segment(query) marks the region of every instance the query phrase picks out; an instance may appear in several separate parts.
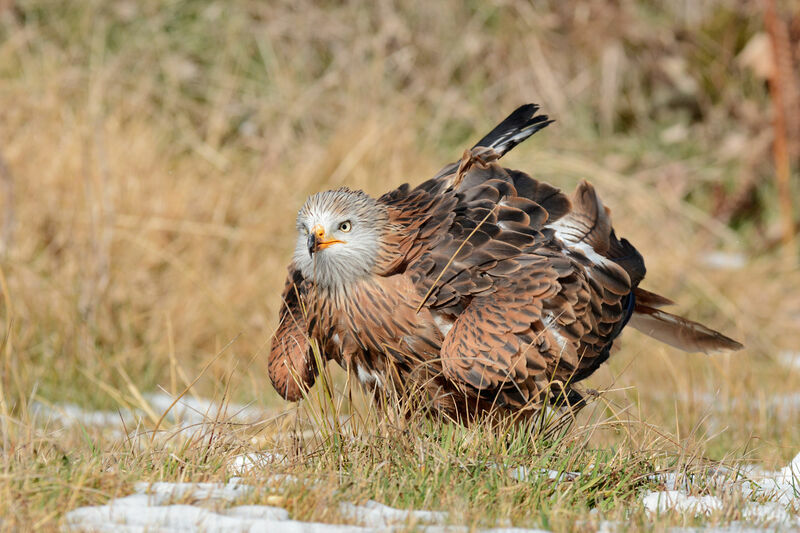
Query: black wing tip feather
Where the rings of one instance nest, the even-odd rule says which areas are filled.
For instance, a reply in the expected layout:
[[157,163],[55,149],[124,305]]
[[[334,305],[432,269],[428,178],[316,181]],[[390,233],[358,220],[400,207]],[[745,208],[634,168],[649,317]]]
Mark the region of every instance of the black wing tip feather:
[[541,106],[531,103],[519,107],[501,122],[472,147],[485,147],[494,149],[501,156],[537,132],[555,121],[551,119],[546,115],[535,115]]

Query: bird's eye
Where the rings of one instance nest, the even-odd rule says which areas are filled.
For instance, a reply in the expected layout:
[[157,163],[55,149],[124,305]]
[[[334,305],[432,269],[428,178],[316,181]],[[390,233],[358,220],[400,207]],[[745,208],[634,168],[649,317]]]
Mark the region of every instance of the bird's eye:
[[352,227],[352,223],[348,220],[343,222],[339,224],[339,230],[346,233],[347,232],[351,231]]

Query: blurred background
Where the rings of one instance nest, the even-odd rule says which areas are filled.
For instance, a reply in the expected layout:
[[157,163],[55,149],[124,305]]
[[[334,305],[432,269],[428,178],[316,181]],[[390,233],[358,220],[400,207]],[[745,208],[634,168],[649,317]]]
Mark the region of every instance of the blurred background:
[[800,439],[800,311],[798,164],[800,153],[800,1],[603,1],[377,2],[101,0],[94,1],[0,0],[0,334],[3,412],[20,419],[33,401],[107,410],[138,403],[144,391],[180,391],[211,364],[192,390],[203,397],[220,397],[226,388],[234,400],[283,409],[266,376],[266,359],[295,235],[294,216],[308,193],[345,184],[377,195],[404,182],[420,183],[452,160],[519,104],[536,101],[557,122],[508,155],[503,163],[570,190],[583,178],[592,181],[613,213],[616,229],[642,251],[649,269],[644,286],[677,300],[676,312],[704,322],[747,344],[743,352],[721,357],[686,355],[627,331],[611,361],[588,384],[606,390],[614,408],[703,442],[710,457],[746,451],[777,464],[795,455]]

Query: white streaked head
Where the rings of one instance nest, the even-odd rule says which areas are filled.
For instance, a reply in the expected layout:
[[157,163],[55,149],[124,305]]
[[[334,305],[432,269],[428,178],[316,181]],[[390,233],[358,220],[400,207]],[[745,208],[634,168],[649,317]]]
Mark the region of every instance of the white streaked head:
[[318,193],[309,197],[298,213],[297,222],[298,235],[294,257],[295,264],[301,271],[304,277],[323,287],[340,288],[371,273],[376,262],[380,246],[380,240],[389,219],[385,207],[363,192],[342,188],[335,190]]

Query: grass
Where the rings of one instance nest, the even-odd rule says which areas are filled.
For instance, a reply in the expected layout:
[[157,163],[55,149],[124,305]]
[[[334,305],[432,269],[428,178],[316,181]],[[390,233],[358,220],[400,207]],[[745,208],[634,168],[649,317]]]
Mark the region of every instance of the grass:
[[[233,455],[268,448],[291,458],[268,469],[302,481],[277,494],[257,471],[244,477],[259,489],[253,501],[279,501],[296,517],[340,522],[336,502],[374,499],[400,507],[463,510],[466,524],[485,527],[503,520],[565,531],[577,522],[590,532],[604,520],[622,520],[633,529],[652,528],[636,497],[659,483],[648,476],[657,471],[701,472],[717,463],[783,466],[800,448],[797,407],[779,408],[774,400],[800,390],[800,370],[784,367],[777,355],[800,347],[800,275],[796,262],[764,247],[777,220],[770,154],[769,97],[765,85],[735,58],[762,27],[758,4],[623,2],[613,7],[590,2],[521,4],[458,2],[380,4],[370,7],[339,3],[154,1],[0,1],[0,164],[0,313],[1,527],[56,529],[67,510],[127,494],[138,480],[227,480]],[[606,392],[562,431],[546,439],[521,427],[456,427],[419,416],[382,415],[334,369],[330,399],[318,386],[299,407],[287,405],[270,389],[265,362],[293,241],[295,212],[309,193],[346,184],[376,195],[402,183],[426,180],[518,104],[537,101],[557,122],[506,157],[506,163],[569,190],[587,177],[613,211],[615,227],[641,250],[649,266],[645,285],[679,302],[678,310],[746,343],[741,353],[717,357],[682,354],[627,330],[611,360],[586,385]],[[150,438],[162,413],[149,404],[148,393],[162,388],[175,396],[191,385],[188,395],[253,404],[271,413],[262,424],[240,426],[222,418],[187,433],[167,418]],[[37,414],[36,405],[65,405],[142,414],[130,437]],[[752,209],[727,218],[713,215],[751,177],[759,184]],[[515,481],[506,474],[521,465],[531,471],[582,472],[576,479]],[[705,260],[711,249],[744,255],[742,268],[714,269]],[[677,514],[660,517],[656,529],[695,523]],[[712,522],[738,518],[734,497]]]

